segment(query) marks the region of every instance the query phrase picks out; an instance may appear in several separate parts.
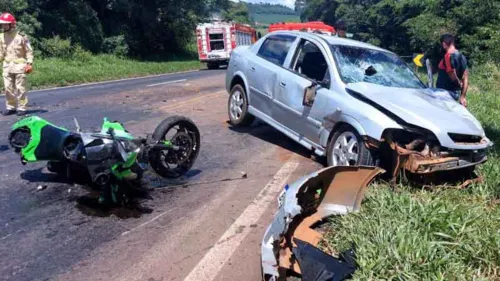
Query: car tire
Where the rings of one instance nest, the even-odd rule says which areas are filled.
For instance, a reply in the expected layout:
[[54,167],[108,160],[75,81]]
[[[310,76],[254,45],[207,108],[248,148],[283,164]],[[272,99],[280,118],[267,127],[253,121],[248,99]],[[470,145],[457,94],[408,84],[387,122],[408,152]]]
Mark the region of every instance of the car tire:
[[359,133],[352,127],[348,125],[343,125],[334,133],[328,145],[327,154],[327,160],[328,166],[374,166],[374,160],[370,150],[365,145]]
[[246,126],[250,125],[254,121],[255,117],[248,113],[248,101],[246,93],[243,87],[239,84],[236,84],[231,90],[228,100],[228,112],[230,123],[235,126]]

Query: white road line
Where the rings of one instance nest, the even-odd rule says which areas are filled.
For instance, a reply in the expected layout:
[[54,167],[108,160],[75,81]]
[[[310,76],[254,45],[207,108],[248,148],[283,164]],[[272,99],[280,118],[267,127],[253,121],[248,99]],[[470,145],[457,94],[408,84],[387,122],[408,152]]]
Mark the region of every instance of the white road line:
[[136,227],[135,227],[128,231],[123,232],[121,235],[126,235],[138,229],[143,227],[165,215],[169,213],[175,209],[177,208],[173,208],[164,212],[159,215],[158,215],[150,220]]
[[159,77],[164,76],[172,76],[172,75],[188,73],[194,72],[198,72],[200,70],[189,70],[187,71],[175,72],[169,73],[165,73],[161,74],[144,76],[129,78],[110,80],[98,82],[85,83],[74,85],[65,86],[59,87],[55,87],[43,89],[28,91],[31,93],[49,91],[56,90],[60,90],[74,88],[92,86],[112,83],[130,81],[144,79]]
[[145,86],[148,87],[152,87],[162,85],[177,83],[187,81],[187,79],[181,79],[179,80],[170,81],[159,83],[152,84]]
[[275,203],[277,194],[284,186],[289,177],[299,165],[298,156],[294,154],[281,168],[265,187],[255,198],[231,226],[226,231],[214,246],[210,249],[196,266],[192,270],[183,281],[213,281],[221,269],[234,252],[240,245],[244,239],[251,231],[250,225],[256,224],[262,216],[271,203]]

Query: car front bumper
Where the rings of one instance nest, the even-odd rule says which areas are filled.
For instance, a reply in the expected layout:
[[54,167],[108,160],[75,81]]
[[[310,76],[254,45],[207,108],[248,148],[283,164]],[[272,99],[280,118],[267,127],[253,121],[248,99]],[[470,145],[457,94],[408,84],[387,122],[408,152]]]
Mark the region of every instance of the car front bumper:
[[487,161],[486,151],[480,152],[471,152],[466,154],[454,156],[447,156],[434,158],[424,157],[417,154],[412,154],[407,158],[404,166],[407,171],[418,174],[426,174],[441,171],[447,171],[460,169],[470,167],[481,164]]

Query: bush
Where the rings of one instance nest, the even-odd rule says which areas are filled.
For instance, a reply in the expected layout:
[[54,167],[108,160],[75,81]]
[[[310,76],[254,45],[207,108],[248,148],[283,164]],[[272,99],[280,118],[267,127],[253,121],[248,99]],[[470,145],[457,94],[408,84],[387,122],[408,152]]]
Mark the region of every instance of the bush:
[[65,59],[71,59],[73,50],[70,39],[63,39],[58,36],[52,38],[42,39],[39,45],[42,52],[43,56],[50,57],[55,57]]
[[77,61],[78,62],[87,62],[92,59],[92,53],[82,48],[80,45],[71,43],[71,40],[67,39],[63,39],[58,36],[51,38],[46,38],[42,39],[39,45],[42,56],[47,57],[60,58],[60,59]]
[[92,59],[93,55],[92,53],[84,49],[79,45],[76,45],[73,50],[71,57],[74,61],[83,62],[88,62]]
[[116,36],[105,38],[103,42],[102,50],[104,53],[113,54],[120,57],[123,57],[127,55],[129,51],[129,47],[123,35],[118,35],[120,36]]

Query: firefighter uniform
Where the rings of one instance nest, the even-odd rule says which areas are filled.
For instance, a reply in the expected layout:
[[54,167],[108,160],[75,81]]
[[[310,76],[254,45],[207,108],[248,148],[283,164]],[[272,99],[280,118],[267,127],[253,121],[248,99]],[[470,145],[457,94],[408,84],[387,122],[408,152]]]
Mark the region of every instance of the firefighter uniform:
[[33,51],[31,45],[27,36],[21,32],[20,32],[15,29],[13,29],[0,35],[0,61],[3,61],[3,78],[6,95],[6,110],[15,110],[25,113],[28,100],[26,94],[26,66],[33,64]]

